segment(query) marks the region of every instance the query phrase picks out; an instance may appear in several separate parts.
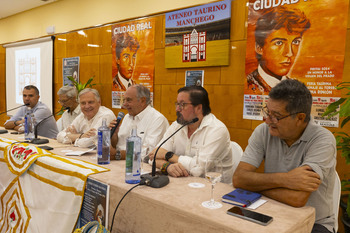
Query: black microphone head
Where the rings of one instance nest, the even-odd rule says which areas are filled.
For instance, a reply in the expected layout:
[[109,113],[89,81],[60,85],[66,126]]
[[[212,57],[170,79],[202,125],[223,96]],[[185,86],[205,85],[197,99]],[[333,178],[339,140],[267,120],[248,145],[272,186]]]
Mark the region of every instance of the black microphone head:
[[191,121],[191,124],[197,122],[199,120],[197,117],[195,118]]
[[122,120],[121,119],[125,116],[125,113],[123,112],[119,112],[117,118],[118,119]]

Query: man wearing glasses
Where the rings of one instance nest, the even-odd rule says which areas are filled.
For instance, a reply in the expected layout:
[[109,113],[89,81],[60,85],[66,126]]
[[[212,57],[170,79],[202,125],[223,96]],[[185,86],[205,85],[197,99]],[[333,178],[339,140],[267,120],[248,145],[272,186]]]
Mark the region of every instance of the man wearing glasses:
[[[205,164],[208,157],[216,158],[222,162],[223,177],[222,182],[231,183],[233,171],[233,164],[232,153],[230,145],[230,135],[228,130],[225,125],[212,114],[207,91],[202,86],[192,86],[190,87],[183,87],[178,90],[177,102],[175,104],[177,117],[177,121],[173,122],[164,135],[162,142],[185,124],[191,122],[194,118],[198,118],[197,122],[187,125],[162,145],[156,156],[156,166],[161,169],[163,173],[167,173],[174,177],[181,177],[190,175],[197,176],[204,176]],[[155,150],[148,155],[153,161]]]
[[57,126],[59,131],[66,129],[81,112],[81,109],[77,100],[77,93],[78,95],[76,88],[72,86],[62,86],[57,93],[59,98],[58,102],[63,108],[67,110],[63,113],[61,117],[57,122]]
[[[300,207],[306,205],[314,207],[316,211],[316,220],[312,232],[333,232],[335,220],[333,210],[333,192],[335,177],[336,153],[336,144],[335,139],[331,132],[324,128],[313,123],[310,119],[312,100],[311,93],[304,84],[296,80],[287,79],[281,82],[270,90],[268,103],[263,110],[265,122],[257,127],[250,138],[249,143],[239,164],[233,176],[233,187],[258,192],[268,197],[295,207]],[[264,174],[256,171],[264,159]]]

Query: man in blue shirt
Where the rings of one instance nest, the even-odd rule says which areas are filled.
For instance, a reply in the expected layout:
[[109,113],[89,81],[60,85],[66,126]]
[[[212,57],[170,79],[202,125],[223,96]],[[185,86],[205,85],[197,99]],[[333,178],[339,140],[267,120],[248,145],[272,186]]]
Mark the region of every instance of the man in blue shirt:
[[[21,131],[23,129],[24,119],[25,114],[28,108],[30,108],[34,115],[35,120],[36,124],[43,121],[38,127],[38,135],[45,137],[52,138],[56,138],[58,131],[55,119],[48,107],[43,103],[39,101],[40,96],[39,91],[36,86],[32,85],[28,85],[24,87],[22,95],[23,95],[23,103],[27,106],[23,106],[16,112],[17,113],[4,123],[4,127],[7,129],[13,129],[17,131]],[[48,117],[51,115],[53,117]]]

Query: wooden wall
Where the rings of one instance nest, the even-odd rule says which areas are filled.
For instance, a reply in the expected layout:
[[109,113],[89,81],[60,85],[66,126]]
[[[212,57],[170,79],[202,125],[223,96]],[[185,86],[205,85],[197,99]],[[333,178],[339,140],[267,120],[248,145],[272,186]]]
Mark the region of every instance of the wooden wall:
[[[244,150],[247,145],[248,139],[254,129],[262,121],[242,120],[243,106],[243,87],[245,79],[245,63],[246,29],[245,25],[247,14],[246,1],[242,0],[232,1],[231,39],[230,46],[230,66],[197,68],[199,70],[205,70],[205,77],[204,86],[209,93],[212,112],[228,127],[232,140],[240,144]],[[111,26],[103,26],[91,29],[81,29],[86,34],[75,32],[69,32],[64,34],[56,35],[54,50],[54,91],[57,93],[63,82],[62,73],[62,58],[80,56],[80,82],[86,82],[91,76],[95,76],[94,82],[102,97],[102,105],[111,108],[112,59],[111,48]],[[165,69],[165,54],[164,43],[165,37],[164,33],[165,23],[164,15],[154,16],[156,20],[154,93],[154,107],[166,116],[171,123],[176,119],[174,103],[176,100],[177,90],[185,84],[185,69]],[[5,111],[5,49],[0,46],[0,112]],[[343,81],[350,82],[350,42],[346,46],[346,52]],[[337,170],[341,178],[350,171],[350,165],[345,165],[345,159],[338,154]],[[56,94],[54,99],[54,110],[58,111],[60,107]],[[350,41],[350,28],[348,24],[347,31],[347,41]],[[0,123],[3,124],[7,117],[3,114],[0,118]],[[89,47],[88,44],[98,44],[100,47]],[[121,110],[113,109],[116,115]],[[350,132],[350,126],[346,127],[345,131]],[[339,129],[328,128],[332,131],[339,131]]]

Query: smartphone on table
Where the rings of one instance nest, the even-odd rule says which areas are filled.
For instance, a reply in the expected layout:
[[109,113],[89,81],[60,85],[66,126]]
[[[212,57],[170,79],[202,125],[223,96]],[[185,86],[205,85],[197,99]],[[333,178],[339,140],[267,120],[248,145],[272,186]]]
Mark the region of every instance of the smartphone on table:
[[227,211],[227,214],[231,215],[247,220],[260,224],[265,226],[269,224],[273,219],[271,216],[268,216],[245,208],[234,206],[236,207],[233,207]]

